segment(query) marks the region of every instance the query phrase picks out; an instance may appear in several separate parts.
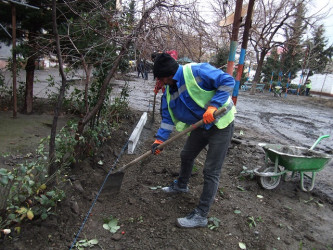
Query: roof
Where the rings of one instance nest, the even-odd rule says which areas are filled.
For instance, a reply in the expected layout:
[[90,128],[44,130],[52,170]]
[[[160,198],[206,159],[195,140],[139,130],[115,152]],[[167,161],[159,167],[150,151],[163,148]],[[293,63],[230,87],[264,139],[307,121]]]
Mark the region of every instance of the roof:
[[194,62],[194,61],[187,57],[184,57],[180,58],[176,61],[181,64],[184,63],[190,63]]

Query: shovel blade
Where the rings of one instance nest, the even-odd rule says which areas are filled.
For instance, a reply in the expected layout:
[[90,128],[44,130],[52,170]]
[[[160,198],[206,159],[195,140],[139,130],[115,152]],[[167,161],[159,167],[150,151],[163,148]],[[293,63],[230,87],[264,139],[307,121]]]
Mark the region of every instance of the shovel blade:
[[119,193],[122,183],[124,176],[125,173],[123,172],[116,172],[114,173],[109,175],[107,179],[103,189],[105,193],[110,193],[112,194]]

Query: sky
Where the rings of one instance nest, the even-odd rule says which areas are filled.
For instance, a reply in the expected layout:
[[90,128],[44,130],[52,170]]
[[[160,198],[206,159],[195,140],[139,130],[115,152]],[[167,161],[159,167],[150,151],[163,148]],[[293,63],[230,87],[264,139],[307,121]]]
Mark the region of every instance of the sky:
[[[309,6],[308,7],[309,11],[308,15],[312,15],[319,12],[325,14],[326,17],[322,20],[317,22],[319,23],[317,24],[324,24],[325,30],[325,36],[328,40],[328,46],[333,44],[333,0],[312,0]],[[199,0],[199,2],[202,8],[199,8],[202,10],[204,15],[208,15],[206,14],[209,13],[210,7],[210,3],[214,2],[214,0]],[[244,4],[248,3],[248,0],[244,0],[243,3]],[[232,0],[235,1],[237,0]]]
[[327,13],[326,17],[324,20],[319,22],[319,23],[323,23],[325,27],[325,37],[329,39],[329,45],[333,45],[333,0],[313,0],[313,11],[322,11],[323,13]]

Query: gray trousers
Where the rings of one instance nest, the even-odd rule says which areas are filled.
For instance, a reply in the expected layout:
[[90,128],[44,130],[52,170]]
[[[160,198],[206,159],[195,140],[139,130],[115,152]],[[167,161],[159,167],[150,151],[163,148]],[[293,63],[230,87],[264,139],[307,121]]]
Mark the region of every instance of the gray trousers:
[[208,144],[208,149],[203,171],[204,181],[203,189],[197,209],[201,214],[203,216],[207,216],[216,194],[218,187],[222,167],[234,130],[234,121],[230,125],[223,129],[218,129],[215,125],[209,130],[199,128],[191,132],[190,136],[188,138],[180,155],[181,157],[181,168],[178,180],[178,185],[183,186],[188,184],[192,171],[195,159],[202,149]]

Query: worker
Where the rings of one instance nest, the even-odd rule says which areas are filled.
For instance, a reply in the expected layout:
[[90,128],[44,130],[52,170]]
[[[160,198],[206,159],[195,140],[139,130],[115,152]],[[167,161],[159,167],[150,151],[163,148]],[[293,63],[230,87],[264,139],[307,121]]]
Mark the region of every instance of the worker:
[[309,96],[310,95],[310,91],[312,87],[312,84],[310,79],[307,79],[305,86],[306,88],[306,96]]
[[[160,91],[158,90],[162,90],[162,93],[164,93],[165,89],[164,85],[157,79],[154,90],[155,95]],[[175,50],[169,50],[171,51],[166,51],[166,53],[170,55],[170,56],[176,60],[177,60],[178,54]],[[151,58],[154,63],[156,57],[160,54],[164,52],[160,51],[158,52],[154,52],[151,54]]]
[[142,60],[140,60],[137,66],[138,77],[139,79],[140,73],[143,79],[144,77],[144,64]]
[[[232,76],[214,67],[207,63],[180,65],[167,53],[162,53],[156,57],[153,68],[154,76],[164,84],[166,88],[162,100],[162,119],[160,127],[155,136],[156,139],[152,145],[152,153],[157,156],[161,151],[156,147],[168,139],[174,127],[180,131],[202,119],[204,120],[204,125],[192,131],[189,136],[180,154],[181,160],[180,170],[178,178],[172,182],[170,186],[164,187],[161,190],[166,193],[187,193],[189,190],[188,185],[195,159],[200,152],[208,145],[208,149],[203,171],[204,179],[203,189],[201,194],[199,203],[190,214],[182,218],[177,218],[176,223],[179,227],[188,228],[204,227],[208,224],[207,216],[216,194],[218,186],[223,163],[233,134],[234,126],[234,115],[236,111],[230,96],[233,90],[235,82]],[[224,106],[227,110],[219,117],[215,119],[214,112]]]
[[[162,82],[157,79],[156,78],[156,82],[154,90],[154,93],[156,96],[160,89],[161,91],[162,89],[162,93],[164,93],[165,89],[165,88]],[[166,51],[166,53],[170,55],[170,56],[176,60],[177,60],[178,54],[175,50]],[[164,52],[160,51],[158,52],[154,52],[151,54],[151,58],[154,63],[156,57],[160,54]],[[162,116],[162,106],[160,106],[160,113]],[[163,96],[161,96],[161,102],[162,104],[162,100]]]

